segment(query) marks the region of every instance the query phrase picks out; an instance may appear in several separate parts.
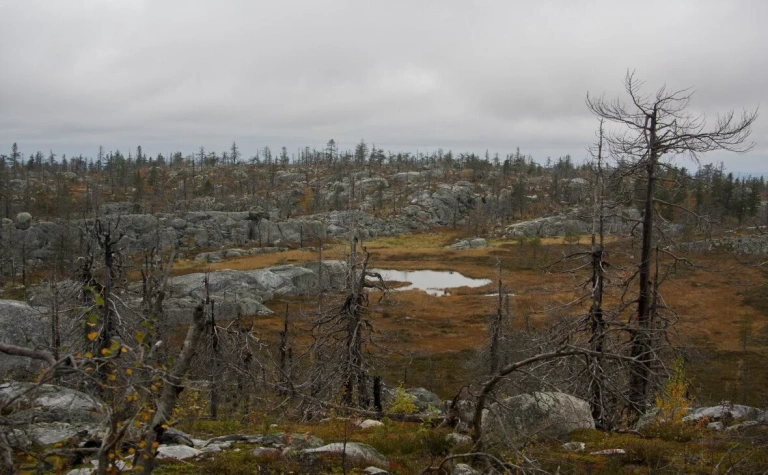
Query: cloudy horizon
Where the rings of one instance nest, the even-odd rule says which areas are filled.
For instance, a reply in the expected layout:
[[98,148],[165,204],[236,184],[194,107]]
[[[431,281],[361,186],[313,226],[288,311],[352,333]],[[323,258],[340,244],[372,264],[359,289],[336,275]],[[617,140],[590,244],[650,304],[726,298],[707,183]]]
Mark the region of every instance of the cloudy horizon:
[[[768,16],[768,3],[759,1],[649,1],[642,4],[610,1],[483,2],[439,1],[366,2],[343,0],[263,2],[225,1],[118,0],[0,1],[0,154],[8,154],[14,141],[25,155],[38,151],[94,157],[98,149],[132,151],[140,144],[146,153],[194,152],[200,147],[221,153],[235,140],[246,158],[265,146],[276,150],[285,145],[290,153],[303,146],[322,148],[331,137],[345,150],[362,140],[389,151],[430,152],[437,149],[506,155],[517,148],[540,163],[568,154],[580,162],[595,139],[596,120],[584,105],[586,94],[620,96],[626,70],[635,70],[651,92],[666,84],[670,89],[695,88],[691,111],[705,113],[713,122],[718,112],[758,108],[768,81],[768,56],[761,50],[768,42],[764,21]],[[768,121],[760,116],[752,129],[755,148],[746,155],[714,153],[703,156],[703,163],[723,161],[729,170],[768,175]]]

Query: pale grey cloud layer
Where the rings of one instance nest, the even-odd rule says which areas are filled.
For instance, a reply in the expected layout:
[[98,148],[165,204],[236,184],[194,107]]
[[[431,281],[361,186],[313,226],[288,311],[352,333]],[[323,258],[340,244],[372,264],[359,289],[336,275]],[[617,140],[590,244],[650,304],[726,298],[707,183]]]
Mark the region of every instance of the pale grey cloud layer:
[[[626,69],[635,69],[650,87],[695,88],[694,107],[712,114],[729,109],[753,108],[764,101],[768,78],[767,31],[768,1],[493,1],[415,0],[405,1],[319,0],[315,1],[177,0],[0,0],[0,154],[16,141],[25,153],[51,149],[59,153],[94,155],[98,145],[125,150],[141,145],[151,153],[198,149],[225,150],[235,139],[247,155],[259,147],[314,145],[320,147],[330,138],[349,148],[361,138],[391,150],[433,150],[437,148],[508,153],[518,147],[542,161],[569,153],[579,160],[594,137],[595,121],[583,106],[586,92],[619,94]],[[706,160],[725,159],[728,169],[768,173],[768,119],[762,117],[754,127],[755,150],[747,156],[711,155]]]

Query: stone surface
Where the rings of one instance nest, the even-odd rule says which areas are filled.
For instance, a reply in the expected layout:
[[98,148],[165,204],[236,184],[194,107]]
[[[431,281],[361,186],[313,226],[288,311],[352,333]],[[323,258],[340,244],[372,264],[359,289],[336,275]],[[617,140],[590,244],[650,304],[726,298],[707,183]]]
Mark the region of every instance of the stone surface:
[[683,421],[697,421],[704,418],[714,421],[723,419],[740,420],[757,420],[762,414],[760,410],[756,408],[737,404],[731,404],[727,402],[717,406],[705,407],[692,410],[690,414],[683,418]]
[[343,454],[353,462],[367,462],[387,466],[388,462],[385,457],[372,447],[365,444],[354,442],[347,442],[346,444],[342,443],[332,443],[323,446],[302,451],[303,455],[312,454]]
[[27,212],[21,212],[16,215],[15,225],[17,229],[22,230],[26,230],[30,228],[32,221],[32,215]]
[[157,450],[157,459],[172,459],[183,460],[195,457],[203,453],[199,450],[185,445],[160,445]]
[[362,429],[367,429],[384,426],[384,425],[381,421],[369,419],[367,419],[362,421],[357,425]]
[[440,398],[434,393],[424,388],[409,388],[405,391],[413,397],[413,401],[419,412],[437,411],[441,411],[442,402]]
[[471,466],[467,464],[460,463],[455,465],[454,465],[451,471],[451,475],[479,475],[480,473],[472,468]]
[[[504,233],[506,237],[524,237],[537,236],[541,237],[564,236],[568,231],[583,234],[591,232],[591,221],[592,211],[587,209],[582,210],[576,208],[562,213],[513,224],[507,227]],[[635,209],[629,208],[613,213],[617,216],[605,217],[604,224],[606,234],[627,234],[636,223],[632,220],[640,219],[640,212]]]
[[369,466],[362,470],[363,474],[374,475],[387,475],[388,473],[387,471],[378,467],[373,466]]
[[[18,412],[34,410],[38,410],[53,417],[58,416],[56,420],[77,421],[87,420],[88,421],[99,420],[105,412],[103,404],[85,393],[64,387],[47,384],[37,385],[33,383],[17,382],[0,383],[0,403],[14,399],[9,409]],[[96,419],[89,416],[94,414]]]
[[455,446],[467,444],[470,444],[472,441],[471,437],[463,434],[456,433],[450,433],[445,436],[445,440]]
[[162,436],[160,440],[160,444],[173,445],[186,445],[190,447],[194,447],[195,445],[192,436],[182,431],[173,428],[169,428],[164,431]]
[[103,405],[89,395],[68,388],[46,384],[37,386],[33,383],[11,382],[0,384],[0,405],[4,405],[6,401],[14,400],[6,409],[11,413],[6,418],[16,423],[24,425],[23,434],[15,432],[10,435],[9,440],[13,447],[21,448],[30,444],[47,445],[61,442],[76,436],[82,439],[100,437],[99,428],[105,414]]
[[73,469],[67,472],[66,475],[91,475],[95,473],[96,473],[95,469],[89,468],[76,468],[78,469]]
[[613,449],[606,449],[598,451],[592,452],[589,454],[592,455],[607,456],[626,455],[626,451],[623,449],[619,448],[615,448]]
[[279,456],[282,452],[278,449],[274,448],[262,447],[258,447],[251,452],[251,454],[257,457],[271,456],[274,457]]
[[[26,303],[12,300],[0,300],[0,342],[8,344],[32,348],[47,348],[47,337],[49,333],[49,319],[46,308],[40,307],[32,307]],[[0,378],[16,376],[21,377],[27,376],[40,370],[45,366],[43,362],[24,357],[0,354]]]
[[585,450],[586,446],[587,445],[583,442],[570,442],[563,444],[563,446],[564,450],[576,452]]
[[555,392],[536,392],[507,398],[490,406],[482,421],[483,437],[489,444],[517,445],[529,438],[566,440],[572,431],[578,429],[595,429],[588,402],[567,394]]
[[76,436],[81,437],[88,437],[95,438],[98,431],[98,426],[94,424],[90,425],[86,424],[55,422],[37,422],[26,427],[25,431],[31,442],[38,445],[47,445],[54,444],[68,440]]
[[480,248],[484,248],[488,247],[487,240],[482,238],[473,238],[471,239],[463,239],[453,244],[449,245],[445,247],[446,249],[459,250],[463,250]]
[[[321,285],[324,290],[338,290],[344,286],[346,266],[342,261],[328,260],[321,263],[313,262],[300,265],[286,265],[248,271],[220,270],[208,273],[208,286],[210,298],[215,301],[216,319],[233,319],[238,316],[269,315],[273,312],[262,304],[265,300],[272,299],[274,295],[287,295],[294,296],[316,294]],[[206,297],[205,273],[193,273],[168,279],[169,296],[164,303],[164,311],[168,319],[175,322],[188,321],[195,306]]]
[[[730,426],[725,428],[725,431],[731,432],[746,429],[750,427],[756,426],[761,424],[761,422],[755,421],[746,421],[741,423]],[[723,424],[720,422],[715,422],[718,424]],[[714,422],[710,424],[715,424]]]

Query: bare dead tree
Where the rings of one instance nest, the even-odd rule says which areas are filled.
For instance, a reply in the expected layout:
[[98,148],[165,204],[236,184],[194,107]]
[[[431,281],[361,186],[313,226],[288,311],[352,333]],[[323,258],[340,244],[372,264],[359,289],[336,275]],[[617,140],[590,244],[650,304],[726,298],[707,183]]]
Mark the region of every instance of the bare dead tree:
[[663,86],[653,94],[643,93],[644,82],[636,79],[633,72],[628,72],[623,83],[630,102],[619,99],[609,100],[604,97],[586,97],[587,106],[596,116],[617,125],[616,129],[605,135],[605,143],[613,156],[626,159],[630,168],[643,174],[645,190],[642,200],[643,215],[641,225],[641,252],[637,275],[638,288],[634,326],[631,330],[631,354],[634,360],[630,375],[629,392],[630,410],[637,414],[644,410],[647,402],[653,355],[654,295],[652,252],[656,245],[654,241],[655,217],[654,203],[660,160],[664,157],[686,156],[696,160],[704,153],[716,150],[724,150],[740,153],[748,152],[754,145],[747,141],[757,116],[757,111],[744,111],[739,117],[732,111],[718,116],[713,127],[709,128],[704,115],[690,112],[689,107],[694,90],[688,89],[672,91]]
[[[369,385],[370,363],[366,355],[365,347],[371,344],[372,325],[366,315],[369,302],[369,289],[385,290],[381,276],[368,270],[369,253],[363,248],[361,257],[348,261],[347,278],[349,285],[341,303],[330,312],[320,311],[312,327],[314,342],[309,352],[314,356],[313,367],[310,372],[311,396],[316,399],[333,399],[334,387],[340,386],[342,390],[340,396],[341,403],[345,406],[356,405],[363,408],[369,407],[371,402]],[[356,247],[358,242],[354,238],[351,243]],[[352,254],[358,255],[355,249]]]
[[289,341],[289,305],[286,301],[283,325],[283,330],[279,332],[279,370],[281,383],[287,387],[292,387],[293,359],[293,350]]
[[618,355],[605,353],[599,354],[587,349],[578,347],[568,344],[564,344],[549,352],[543,352],[535,355],[509,364],[499,369],[499,371],[481,384],[479,392],[476,399],[474,411],[472,438],[476,445],[480,442],[483,434],[482,421],[483,411],[486,406],[486,402],[491,396],[494,389],[510,375],[523,369],[535,363],[563,359],[575,356],[599,357],[623,360],[634,360],[634,358]]
[[180,353],[166,377],[167,381],[163,386],[159,397],[155,404],[155,411],[150,424],[145,431],[142,438],[144,445],[137,453],[134,462],[136,470],[146,474],[151,473],[154,467],[155,450],[162,436],[166,429],[179,395],[183,389],[182,381],[189,370],[194,356],[197,350],[205,328],[205,318],[202,304],[195,308],[192,321],[190,325]]
[[[591,246],[591,265],[592,269],[591,284],[591,304],[589,312],[589,318],[591,330],[590,339],[590,349],[599,355],[605,351],[606,326],[603,311],[604,272],[606,264],[604,260],[605,256],[604,231],[605,197],[605,189],[603,181],[603,126],[604,120],[600,119],[595,157],[597,169],[594,192],[594,206],[592,223]],[[606,425],[605,405],[603,399],[604,372],[602,358],[598,356],[591,360],[590,401],[592,415],[596,425],[602,427]]]
[[497,264],[498,269],[497,284],[497,306],[495,314],[491,317],[491,321],[489,327],[489,336],[490,340],[489,347],[489,373],[494,374],[504,362],[504,349],[503,347],[508,340],[510,322],[509,305],[509,294],[506,287],[502,284],[502,263],[500,260]]
[[[96,220],[93,231],[95,239],[103,253],[103,266],[104,272],[103,281],[98,288],[97,305],[101,307],[100,326],[96,340],[96,348],[99,354],[109,350],[117,333],[117,324],[115,316],[115,305],[112,298],[112,294],[118,270],[118,265],[116,258],[119,251],[117,246],[123,235],[118,231],[119,219],[113,227],[111,223],[103,224],[101,220]],[[102,385],[107,381],[107,367],[103,364],[99,369]],[[110,397],[105,392],[102,397]]]

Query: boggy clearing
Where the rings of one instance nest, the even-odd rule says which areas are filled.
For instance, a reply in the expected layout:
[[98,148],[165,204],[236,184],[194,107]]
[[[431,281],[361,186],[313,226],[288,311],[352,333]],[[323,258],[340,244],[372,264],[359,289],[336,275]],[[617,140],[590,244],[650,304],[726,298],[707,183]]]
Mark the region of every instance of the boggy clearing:
[[[563,316],[575,319],[587,314],[588,302],[568,305],[587,292],[588,269],[578,260],[561,262],[564,255],[588,251],[589,239],[583,236],[578,243],[565,243],[562,237],[537,240],[491,239],[487,248],[452,250],[444,248],[466,234],[451,230],[384,237],[365,242],[372,267],[402,270],[429,270],[452,271],[475,279],[490,279],[492,283],[482,287],[450,289],[450,295],[434,296],[420,290],[391,291],[381,299],[378,291],[372,294],[368,313],[381,345],[391,351],[382,353],[385,379],[394,384],[405,379],[408,385],[425,385],[444,397],[451,397],[460,386],[471,378],[471,365],[467,364],[475,352],[487,343],[487,317],[495,312],[498,300],[492,294],[497,291],[498,263],[502,264],[501,282],[509,290],[512,326],[519,330],[544,328],[552,320]],[[702,402],[715,403],[725,399],[761,406],[765,404],[768,393],[768,369],[760,363],[768,353],[766,338],[768,316],[763,271],[748,257],[722,252],[687,254],[693,265],[680,264],[660,289],[665,303],[677,312],[679,318],[670,331],[673,343],[685,349],[692,384]],[[318,251],[290,250],[286,252],[230,259],[212,265],[181,261],[178,272],[227,269],[248,270],[282,264],[311,262],[318,259]],[[255,330],[265,339],[274,340],[282,326],[287,301],[291,320],[302,326],[317,307],[317,297],[275,299],[266,303],[276,314],[254,318]],[[606,296],[606,310],[618,307],[620,291],[617,286],[633,272],[637,250],[628,239],[612,238],[607,241],[608,261],[611,265]],[[322,259],[346,259],[347,245],[343,241],[325,245]],[[671,259],[662,255],[660,261],[671,263]],[[631,306],[623,315],[628,319],[632,311]],[[389,282],[390,288],[404,284]]]

